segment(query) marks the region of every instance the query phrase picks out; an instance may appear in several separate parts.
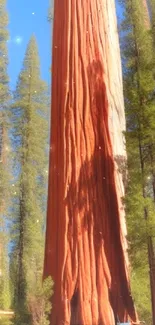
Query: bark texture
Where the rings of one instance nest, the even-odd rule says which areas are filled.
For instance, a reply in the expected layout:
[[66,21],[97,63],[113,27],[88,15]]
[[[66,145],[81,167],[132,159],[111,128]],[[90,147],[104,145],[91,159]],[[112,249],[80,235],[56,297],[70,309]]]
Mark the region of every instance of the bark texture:
[[49,187],[45,259],[45,276],[51,275],[54,281],[54,294],[52,304],[51,325],[114,325],[117,317],[120,321],[125,321],[129,318],[136,320],[136,316],[130,291],[128,275],[129,266],[126,250],[126,229],[123,206],[120,199],[124,195],[125,163],[126,159],[124,141],[122,133],[125,127],[120,56],[115,11],[114,0],[55,0],[54,19],[53,46],[52,99],[51,130],[49,177]]

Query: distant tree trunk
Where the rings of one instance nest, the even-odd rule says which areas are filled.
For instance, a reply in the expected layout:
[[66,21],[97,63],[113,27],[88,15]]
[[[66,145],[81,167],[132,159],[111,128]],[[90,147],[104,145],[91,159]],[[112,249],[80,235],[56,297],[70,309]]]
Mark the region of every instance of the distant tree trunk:
[[148,256],[150,272],[150,278],[151,294],[152,311],[152,324],[155,325],[155,257],[153,244],[153,240],[151,236],[149,236],[148,239]]
[[149,11],[148,4],[147,0],[142,0],[142,4],[144,13],[144,18],[145,26],[148,30],[149,29],[151,28],[150,21]]
[[120,56],[115,11],[114,0],[86,0],[55,0],[53,47],[52,98],[51,134],[50,153],[49,186],[47,222],[45,260],[45,276],[51,275],[54,281],[54,293],[52,305],[51,325],[66,324],[77,325],[114,325],[116,320],[125,321],[129,318],[136,321],[136,316],[130,292],[128,272],[129,266],[126,248],[126,227],[123,208],[121,199],[124,194],[125,165],[126,159],[124,140],[122,133],[125,127]]

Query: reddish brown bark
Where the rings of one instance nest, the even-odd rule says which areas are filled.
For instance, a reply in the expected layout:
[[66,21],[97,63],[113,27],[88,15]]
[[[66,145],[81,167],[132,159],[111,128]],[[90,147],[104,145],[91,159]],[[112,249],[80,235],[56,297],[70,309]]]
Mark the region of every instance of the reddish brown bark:
[[130,292],[128,276],[128,261],[126,251],[126,229],[121,197],[124,192],[122,178],[122,164],[125,154],[122,132],[125,126],[120,61],[114,2],[113,0],[55,0],[53,47],[53,63],[51,131],[48,204],[45,261],[45,275],[52,275],[55,284],[52,305],[51,325],[69,324],[74,325],[113,325],[117,316],[121,322],[130,318],[136,321],[136,316]]
[[150,22],[150,18],[149,13],[148,4],[147,0],[142,0],[143,11],[144,15],[144,19],[145,27],[148,29],[150,29],[151,25]]

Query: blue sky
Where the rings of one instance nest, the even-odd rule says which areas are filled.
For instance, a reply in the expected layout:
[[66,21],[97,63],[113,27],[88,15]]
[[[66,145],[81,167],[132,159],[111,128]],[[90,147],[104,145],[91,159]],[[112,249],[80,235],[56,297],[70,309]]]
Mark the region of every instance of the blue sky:
[[50,80],[50,72],[49,70],[50,66],[51,34],[51,26],[49,22],[47,22],[48,8],[49,10],[50,0],[7,0],[7,7],[9,14],[9,22],[10,41],[8,42],[9,56],[9,70],[10,82],[11,88],[15,88],[16,84],[17,77],[19,73],[22,66],[22,63],[28,42],[32,34],[34,33],[36,37],[38,42],[39,52],[41,63],[41,72],[42,78],[46,80],[49,84]]
[[117,14],[119,19],[121,19],[122,15],[122,8],[120,4],[119,5],[118,0],[116,0],[116,8]]

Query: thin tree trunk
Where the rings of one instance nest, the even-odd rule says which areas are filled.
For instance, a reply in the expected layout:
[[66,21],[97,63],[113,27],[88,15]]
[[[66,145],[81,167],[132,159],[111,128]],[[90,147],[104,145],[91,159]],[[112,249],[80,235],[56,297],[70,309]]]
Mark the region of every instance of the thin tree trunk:
[[52,305],[51,325],[66,324],[77,325],[113,325],[117,319],[125,321],[129,318],[136,320],[136,316],[130,292],[128,273],[129,265],[126,250],[126,229],[123,206],[120,199],[124,194],[122,167],[126,159],[124,143],[122,132],[125,128],[121,70],[114,2],[113,0],[96,1],[92,0],[83,1],[63,0],[55,0],[53,51],[52,109],[50,155],[48,204],[45,261],[45,276],[51,274],[54,281],[54,294]]
[[16,293],[16,298],[15,296],[16,303],[17,305],[22,304],[25,297],[25,287],[24,268],[24,222],[25,216],[24,216],[23,197],[23,191],[21,191],[20,206],[20,221],[19,234],[18,253],[18,259],[17,274]]
[[149,236],[148,239],[148,256],[150,272],[150,277],[151,291],[151,295],[152,311],[152,319],[153,323],[151,324],[155,325],[155,293],[154,295],[155,289],[155,257],[154,252],[153,241],[151,236]]

